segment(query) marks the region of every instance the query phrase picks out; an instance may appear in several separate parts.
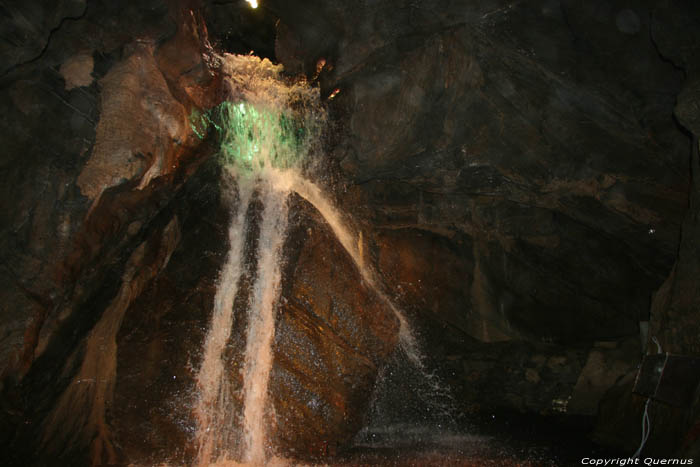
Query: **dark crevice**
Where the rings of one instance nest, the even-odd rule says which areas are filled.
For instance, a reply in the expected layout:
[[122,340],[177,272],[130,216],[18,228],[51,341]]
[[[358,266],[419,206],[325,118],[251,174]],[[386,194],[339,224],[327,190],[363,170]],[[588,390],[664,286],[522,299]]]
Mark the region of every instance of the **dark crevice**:
[[67,21],[77,21],[83,19],[87,13],[89,0],[85,0],[85,8],[80,15],[63,17],[60,21],[58,25],[53,28],[49,33],[48,37],[44,46],[38,55],[30,59],[13,65],[0,76],[0,80],[15,70],[19,68],[36,62],[40,60],[48,49],[54,34],[62,28]]

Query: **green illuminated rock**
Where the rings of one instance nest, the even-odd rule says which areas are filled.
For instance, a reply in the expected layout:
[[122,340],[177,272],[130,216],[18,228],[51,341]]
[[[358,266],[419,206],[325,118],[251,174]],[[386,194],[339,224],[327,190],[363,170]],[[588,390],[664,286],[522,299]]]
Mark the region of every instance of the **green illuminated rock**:
[[288,168],[297,166],[304,157],[307,135],[301,119],[290,112],[258,107],[246,102],[231,102],[227,101],[205,112],[194,110],[190,116],[190,125],[199,138],[204,139],[211,131],[215,132],[219,147],[219,156],[223,164],[236,168],[240,174],[248,175],[256,173],[265,167]]

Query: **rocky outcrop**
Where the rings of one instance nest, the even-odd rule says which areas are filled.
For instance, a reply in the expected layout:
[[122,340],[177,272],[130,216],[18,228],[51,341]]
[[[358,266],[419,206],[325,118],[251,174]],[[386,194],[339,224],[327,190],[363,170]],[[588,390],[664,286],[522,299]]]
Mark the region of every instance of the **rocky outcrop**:
[[274,435],[282,453],[294,457],[326,456],[333,453],[337,446],[347,446],[364,421],[377,373],[397,344],[398,322],[387,303],[364,281],[356,266],[320,216],[307,203],[297,201],[286,248],[288,256],[275,334],[274,353],[275,360],[271,376],[270,390],[276,415]]
[[[542,2],[534,4],[491,2],[477,6],[463,2],[380,3],[370,6],[308,5],[322,19],[297,23],[299,9],[293,12],[276,3],[290,46],[279,45],[284,61],[315,64],[321,56],[334,66],[321,74],[323,89],[341,91],[330,104],[332,111],[348,120],[334,154],[348,182],[346,204],[374,230],[366,236],[380,255],[386,231],[418,239],[414,232],[438,235],[455,251],[469,251],[460,270],[463,288],[444,290],[441,301],[450,303],[433,316],[453,322],[458,315],[465,333],[487,340],[523,337],[536,340],[589,341],[637,334],[637,322],[648,314],[650,292],[661,284],[673,261],[687,193],[686,142],[670,117],[674,98],[682,75],[659,55],[648,38],[649,22],[630,19],[649,17],[646,9],[594,11],[575,2]],[[426,271],[420,278],[422,291],[443,285]],[[404,243],[407,255],[421,256],[419,244]],[[616,44],[625,61],[615,60],[609,44]],[[312,38],[324,34],[328,37],[322,50]],[[352,24],[357,27],[334,29],[328,25]]]
[[[389,294],[418,324],[431,361],[447,375],[467,410],[505,409],[548,414],[570,403],[572,411],[590,416],[609,385],[599,409],[599,438],[628,448],[635,444],[644,401],[631,395],[634,353],[627,344],[638,338],[640,321],[647,321],[665,350],[698,356],[698,145],[697,6],[691,0],[624,3],[539,0],[533,2],[401,1],[351,2],[270,0],[258,12],[220,2],[75,2],[4,5],[0,49],[0,331],[0,438],[10,449],[8,463],[190,462],[194,457],[192,405],[195,374],[226,247],[227,203],[221,200],[220,175],[209,142],[196,139],[186,119],[192,109],[211,109],[222,98],[208,41],[229,51],[272,53],[272,31],[278,17],[275,52],[290,72],[303,72],[319,83],[334,125],[329,134],[328,180],[340,205],[359,221],[363,257],[379,272]],[[270,432],[281,454],[305,458],[324,454],[349,441],[360,425],[378,369],[396,343],[396,323],[381,300],[363,283],[353,264],[312,209],[297,198],[294,204],[278,318],[270,393],[278,420]],[[652,408],[664,436],[649,441],[659,453],[673,445],[694,456],[698,450],[698,403],[690,413]],[[241,388],[236,371],[246,322],[237,320],[226,357],[234,388]],[[693,137],[692,178],[688,174],[688,133]],[[67,438],[56,428],[65,420],[73,429]]]
[[[9,7],[9,35],[2,36],[2,137],[7,149],[3,154],[0,254],[2,258],[1,378],[3,421],[0,427],[3,443],[13,449],[2,454],[8,464],[49,463],[193,462],[195,452],[192,406],[195,396],[195,375],[227,242],[225,237],[231,200],[221,199],[219,170],[215,160],[202,164],[217,149],[195,137],[187,119],[192,109],[210,109],[222,98],[202,13],[213,21],[216,43],[231,47],[237,40],[225,36],[228,17],[217,18],[225,5],[205,5],[202,11],[185,2],[167,4],[156,0],[119,6],[100,2]],[[353,263],[310,207],[297,199],[288,247],[289,254],[279,317],[271,393],[278,422],[271,433],[281,453],[302,457],[325,454],[327,447],[347,442],[360,427],[379,365],[396,344],[397,322],[381,298],[365,285]],[[245,313],[240,313],[227,354],[228,366],[235,370],[246,325]],[[274,22],[262,17],[269,30],[260,32],[260,41],[271,38]],[[240,389],[239,372],[231,372],[232,386]],[[238,305],[244,309],[246,295],[242,293]]]
[[171,171],[176,165],[180,147],[190,134],[185,108],[171,94],[163,74],[158,68],[154,54],[154,46],[147,44],[135,44],[133,49],[123,61],[117,64],[100,80],[101,96],[101,111],[96,130],[96,139],[90,156],[77,179],[77,185],[83,195],[92,201],[99,198],[103,191],[126,180],[139,180],[137,188],[142,189],[154,179]]
[[[201,67],[200,41],[196,34],[198,26],[195,17],[183,17],[179,31],[165,6],[156,2],[118,9],[97,3],[91,4],[80,18],[65,17],[60,26],[52,29],[40,55],[26,62],[19,62],[3,75],[2,109],[4,150],[2,165],[1,241],[3,294],[2,327],[3,377],[20,378],[52,338],[57,326],[88,296],[100,288],[105,268],[148,223],[172,194],[191,164],[195,140],[184,120],[186,108],[192,106],[169,84],[174,76],[187,75],[189,86],[202,88],[212,81],[210,75],[198,75],[173,63],[163,71],[155,64],[169,42],[194,42],[190,51]],[[36,10],[30,21],[60,14],[60,3]],[[41,24],[25,25],[41,35]],[[156,48],[155,44],[170,36],[170,40]]]
[[462,381],[452,383],[456,390],[457,398],[468,418],[475,414],[515,411],[524,414],[528,413],[551,416],[577,412],[569,410],[569,405],[575,393],[574,389],[578,378],[584,366],[586,349],[575,349],[543,344],[533,344],[521,341],[508,341],[485,345],[475,342],[465,346],[462,356],[454,355],[446,363],[455,373],[463,375]]
[[[364,285],[352,261],[320,217],[308,204],[296,198],[290,211],[290,230],[284,249],[285,270],[281,296],[277,309],[273,364],[269,390],[272,403],[269,435],[278,454],[298,458],[324,457],[339,445],[346,444],[360,427],[379,366],[395,345],[398,331],[395,318],[377,295]],[[155,463],[165,462],[190,464],[196,456],[196,447],[192,436],[197,426],[191,410],[197,397],[195,380],[216,291],[219,269],[227,253],[226,234],[230,207],[215,183],[218,171],[214,163],[192,179],[182,200],[191,206],[178,216],[187,216],[182,228],[184,237],[165,270],[128,310],[118,337],[119,361],[113,402],[108,411],[120,462]],[[233,419],[239,422],[243,408],[241,370],[246,334],[248,285],[243,285],[236,299],[232,332],[225,357],[231,387]],[[229,445],[230,453],[241,448]]]
[[39,59],[46,50],[53,35],[57,31],[66,24],[77,20],[86,14],[86,2],[78,0],[57,1],[49,8],[28,3],[14,2],[4,6],[3,17],[0,21],[4,32],[0,47],[0,56],[2,60],[0,75],[3,75],[20,65]]
[[597,415],[600,402],[604,397],[607,391],[625,377],[635,370],[639,360],[640,340],[632,338],[619,343],[603,342],[596,343],[589,353],[584,367],[581,371],[572,393],[570,402],[567,408],[568,413],[591,416]]
[[120,463],[133,462],[152,465],[167,460],[176,464],[191,463],[196,454],[193,438],[197,426],[191,410],[196,400],[196,377],[215,296],[219,272],[227,253],[227,226],[230,214],[230,207],[218,184],[220,170],[215,161],[209,160],[185,184],[172,206],[181,223],[182,237],[167,266],[130,306],[126,313],[117,337],[118,360],[113,399],[109,405],[108,420],[117,449],[117,458]]
[[[2,453],[9,463],[45,462],[58,456],[81,463],[92,457],[95,463],[109,462],[116,456],[106,414],[113,390],[116,359],[115,342],[120,322],[131,304],[164,267],[179,238],[179,222],[167,207],[207,152],[195,154],[200,141],[194,137],[185,120],[187,110],[198,103],[198,91],[216,83],[201,59],[207,36],[201,22],[181,5],[152,2],[117,6],[107,2],[59,2],[47,5],[6,5],[18,37],[2,36],[3,58],[0,99],[3,143],[0,214],[1,301],[0,320],[0,386],[3,412],[0,437],[9,449]],[[178,43],[180,60],[162,59]],[[68,424],[73,429],[60,432]]]
[[[639,340],[639,323],[651,319],[651,334],[661,336],[664,349],[697,355],[696,271],[697,241],[694,224],[695,175],[688,176],[689,136],[682,127],[696,134],[697,7],[689,2],[582,3],[573,1],[501,2],[383,2],[346,4],[310,1],[291,9],[281,2],[270,1],[281,20],[278,30],[277,57],[291,68],[313,73],[318,63],[324,65],[319,78],[333,116],[342,123],[332,157],[342,175],[337,191],[345,206],[364,221],[366,250],[400,303],[421,323],[436,362],[451,367],[448,357],[461,354],[467,336],[490,344],[511,340],[586,348],[598,341],[602,347],[591,349],[587,364],[569,368],[578,378],[572,410],[593,415],[605,391],[600,426],[612,437],[641,422],[641,403],[623,417],[608,397],[613,393],[632,398],[630,376],[640,356],[632,343]],[[525,400],[548,385],[514,374],[503,386],[519,385]],[[673,431],[656,445],[668,453],[676,441],[698,443]],[[689,193],[692,209],[686,217]],[[534,352],[525,345],[517,351]]]
[[[2,438],[13,450],[3,454],[8,463],[110,464],[124,462],[192,462],[196,453],[192,435],[195,424],[191,410],[195,394],[195,377],[226,245],[230,200],[221,198],[219,165],[214,159],[202,165],[216,149],[195,137],[187,119],[191,110],[211,108],[220,100],[215,60],[211,62],[206,27],[197,10],[155,1],[119,7],[94,2],[70,17],[61,3],[41,10],[34,18],[25,55],[11,55],[3,78],[3,137],[9,146],[3,161],[2,249],[3,267],[2,355]],[[397,322],[379,295],[364,286],[355,265],[308,205],[296,200],[280,311],[271,391],[278,422],[271,434],[282,452],[299,457],[325,454],[325,446],[346,443],[359,428],[381,360],[396,346]],[[242,312],[227,351],[228,365],[234,369],[247,322]],[[233,371],[232,386],[240,388],[239,373]],[[14,18],[29,14],[18,7]],[[244,292],[239,298],[241,309],[247,300]]]
[[[700,15],[698,5],[691,2],[673,2],[661,1],[653,12],[652,23],[653,38],[663,56],[684,72],[685,78],[675,106],[675,115],[678,121],[691,135],[690,154],[691,185],[688,207],[682,226],[677,260],[665,281],[654,295],[651,307],[647,353],[656,353],[657,347],[652,338],[656,338],[663,352],[700,358],[700,345],[698,339],[700,331],[700,317],[698,310],[700,295],[697,278],[700,273],[700,161],[698,141],[700,134],[700,94],[698,86],[700,79],[698,60],[700,56],[700,38],[693,19]],[[675,450],[683,457],[700,460],[700,400],[696,399],[690,406],[673,407],[656,401],[649,404],[649,415],[653,427],[645,453],[659,455]],[[643,397],[631,394],[634,372],[610,389],[602,405],[596,434],[601,441],[633,448],[639,443],[639,434],[630,428],[640,426],[645,402]]]
[[[694,4],[673,4],[669,2],[662,2],[655,15],[654,36],[659,45],[660,53],[685,71],[686,77],[676,103],[675,114],[680,124],[692,135],[690,165],[692,181],[689,199],[689,209],[683,222],[678,258],[666,281],[655,295],[651,313],[650,335],[658,337],[663,349],[670,352],[700,356],[700,343],[697,338],[700,332],[700,322],[698,318],[697,305],[700,300],[700,288],[695,280],[700,272],[700,196],[700,161],[698,141],[700,134],[700,66],[698,62],[700,55],[700,35],[688,19],[700,13],[700,9]],[[684,31],[680,36],[675,37],[676,30]],[[687,10],[696,13],[687,15]]]
[[117,456],[111,431],[107,421],[107,411],[113,401],[117,371],[117,347],[116,338],[127,310],[131,304],[143,291],[151,280],[165,268],[179,240],[180,234],[178,220],[175,216],[159,234],[140,244],[134,251],[126,264],[121,286],[116,296],[109,304],[98,322],[87,337],[80,367],[63,392],[43,424],[42,447],[49,453],[73,452],[74,456],[80,452],[89,452],[90,461],[94,465],[117,463]]

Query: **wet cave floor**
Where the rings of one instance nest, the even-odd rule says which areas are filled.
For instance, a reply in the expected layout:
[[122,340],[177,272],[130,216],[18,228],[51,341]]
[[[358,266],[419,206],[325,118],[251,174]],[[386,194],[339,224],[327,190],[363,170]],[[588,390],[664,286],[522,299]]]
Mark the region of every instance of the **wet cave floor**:
[[471,416],[469,422],[452,429],[445,429],[404,425],[395,425],[365,433],[355,447],[311,465],[320,466],[444,466],[567,466],[582,465],[582,459],[621,458],[631,457],[631,453],[618,452],[597,445],[589,440],[591,430],[590,419],[575,417],[545,417],[502,412]]

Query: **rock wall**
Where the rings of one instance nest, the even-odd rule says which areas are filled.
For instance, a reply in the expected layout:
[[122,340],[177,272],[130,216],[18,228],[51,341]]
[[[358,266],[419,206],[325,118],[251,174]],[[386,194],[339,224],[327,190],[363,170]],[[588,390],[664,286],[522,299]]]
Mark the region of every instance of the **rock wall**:
[[291,457],[322,457],[333,454],[338,447],[348,446],[364,421],[364,415],[369,407],[371,393],[379,370],[398,343],[398,320],[384,301],[365,283],[355,265],[319,214],[306,203],[296,200],[286,248],[288,254],[275,334],[274,359],[270,387],[276,419],[271,423],[281,453]]
[[[680,88],[682,73],[659,54],[650,38],[652,4],[640,2],[623,7],[607,2],[592,7],[568,1],[508,2],[381,2],[349,4],[310,1],[292,11],[280,2],[273,2],[285,28],[278,38],[278,55],[283,63],[305,64],[309,73],[322,57],[328,63],[319,76],[326,95],[340,89],[329,105],[343,125],[334,154],[349,193],[341,198],[367,225],[366,239],[381,264],[385,248],[410,248],[402,256],[420,255],[421,234],[438,236],[452,251],[469,252],[456,255],[462,287],[442,291],[440,312],[425,310],[439,320],[460,321],[463,331],[485,341],[515,338],[583,343],[638,333],[638,322],[648,316],[651,293],[661,284],[673,264],[688,194],[687,140],[672,119],[673,101]],[[415,302],[443,283],[430,267],[412,277],[412,287],[398,276],[387,279],[394,285],[415,289],[408,302]],[[405,238],[401,243],[383,241],[387,235]]]
[[[191,166],[195,140],[185,120],[185,111],[197,101],[186,98],[188,89],[203,88],[211,79],[202,66],[196,18],[180,18],[165,5],[156,2],[119,8],[98,2],[85,7],[81,17],[66,16],[46,34],[38,34],[43,25],[30,22],[61,14],[62,2],[48,8],[24,13],[21,6],[11,14],[28,18],[26,26],[43,38],[41,53],[22,61],[16,60],[2,77],[2,137],[6,144],[2,166],[2,252],[3,258],[2,377],[20,378],[40,353],[61,321],[103,282],[104,266],[120,256],[174,192]],[[163,61],[169,47],[176,42],[190,43],[190,61],[195,65]],[[38,38],[26,33],[22,39],[32,42]]]
[[6,8],[9,35],[3,35],[0,104],[2,111],[2,139],[5,144],[0,171],[2,229],[0,233],[2,308],[0,315],[0,383],[3,416],[0,431],[4,447],[3,460],[12,465],[39,463],[113,463],[119,458],[119,442],[115,442],[109,415],[118,386],[118,333],[131,305],[166,267],[180,240],[182,218],[174,207],[184,183],[205,157],[185,118],[192,107],[207,105],[206,96],[216,97],[216,79],[201,58],[206,45],[206,29],[200,19],[182,5],[154,1],[119,5],[108,2],[13,3]]
[[[233,201],[215,156],[215,141],[196,138],[187,119],[193,109],[210,109],[221,99],[220,82],[205,22],[225,6],[156,0],[147,2],[59,2],[52,5],[10,5],[3,21],[9,33],[0,40],[2,128],[0,134],[5,146],[1,161],[0,302],[0,439],[6,448],[0,457],[4,465],[93,465],[137,463],[192,463],[196,455],[194,405],[197,396],[195,380],[221,268],[228,249],[226,233]],[[294,202],[277,330],[271,394],[277,422],[269,432],[279,453],[306,458],[328,454],[328,446],[347,444],[361,424],[378,369],[396,344],[398,325],[385,302],[363,283],[358,270],[313,208],[296,198]],[[237,361],[245,345],[246,313],[239,313],[225,357],[233,389],[242,389]],[[215,23],[214,44],[234,44]],[[238,308],[245,309],[246,294],[238,296]],[[242,404],[239,393],[232,399],[239,412]],[[259,39],[274,42],[268,30]]]
[[[697,4],[690,2],[671,2],[661,1],[654,12],[652,32],[660,54],[684,72],[684,80],[676,102],[674,113],[679,123],[690,136],[690,166],[691,181],[687,212],[682,225],[678,256],[667,278],[655,294],[652,302],[647,349],[647,353],[657,353],[657,345],[651,339],[656,338],[663,352],[700,358],[700,315],[699,311],[700,295],[697,278],[700,273],[700,160],[698,142],[700,135],[700,103],[699,82],[700,38],[696,26],[700,11]],[[650,405],[649,414],[653,428],[648,442],[647,453],[663,454],[674,448],[684,457],[700,460],[700,392],[691,406],[672,407],[666,404],[654,402]],[[632,372],[612,388],[601,406],[600,419],[597,430],[598,438],[629,447],[639,444],[637,426],[641,426],[645,398],[630,394],[634,381]]]
[[[319,78],[334,118],[340,123],[332,157],[339,170],[338,198],[363,221],[365,247],[400,304],[414,315],[435,363],[464,399],[540,413],[555,400],[571,399],[570,413],[597,415],[601,399],[598,439],[634,453],[637,447],[644,399],[631,394],[633,379],[641,355],[640,322],[651,321],[649,336],[658,336],[666,351],[698,355],[696,186],[697,178],[697,7],[694,3],[665,1],[587,2],[547,0],[532,2],[322,2],[310,0],[291,9],[279,0],[268,3],[280,17],[276,54],[286,66],[313,74],[321,65]],[[697,411],[677,410],[660,407],[651,416],[660,420],[648,452],[667,454],[682,445],[697,450]],[[548,352],[579,355],[568,360],[568,376],[512,371],[508,351],[496,351],[504,360],[485,358],[483,353],[507,341],[523,357],[537,353],[532,344],[550,346]],[[554,382],[566,382],[556,397],[539,399]],[[472,377],[477,387],[488,387],[488,399],[469,383]]]
[[[364,257],[377,268],[393,298],[418,323],[431,360],[455,389],[464,411],[501,408],[545,414],[563,408],[591,416],[601,398],[598,433],[601,440],[635,450],[644,400],[630,394],[636,359],[629,343],[638,338],[640,321],[648,321],[665,350],[698,356],[698,135],[698,12],[695,2],[538,0],[533,2],[403,1],[350,2],[269,0],[258,17],[245,6],[210,2],[115,2],[70,0],[47,5],[29,2],[5,5],[0,42],[0,326],[0,430],[6,464],[190,461],[194,458],[192,404],[195,372],[225,249],[228,212],[210,142],[196,139],[186,120],[191,110],[212,107],[220,97],[218,76],[207,56],[211,44],[242,52],[251,47],[272,56],[270,33],[277,17],[275,53],[291,73],[303,72],[320,85],[335,125],[329,135],[328,179],[338,203],[358,220]],[[396,343],[395,321],[373,293],[362,286],[357,271],[311,208],[297,199],[289,242],[272,377],[272,398],[278,419],[272,435],[283,454],[301,457],[319,456],[347,443],[359,427],[378,368]],[[649,449],[698,455],[698,404],[691,411],[652,408],[657,425]],[[239,351],[231,346],[227,357],[232,369]],[[64,420],[74,429],[66,435],[57,428]],[[235,323],[239,339],[246,321]]]

